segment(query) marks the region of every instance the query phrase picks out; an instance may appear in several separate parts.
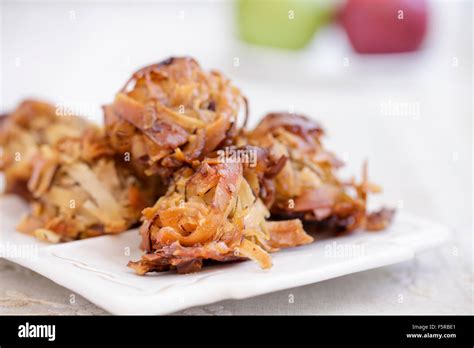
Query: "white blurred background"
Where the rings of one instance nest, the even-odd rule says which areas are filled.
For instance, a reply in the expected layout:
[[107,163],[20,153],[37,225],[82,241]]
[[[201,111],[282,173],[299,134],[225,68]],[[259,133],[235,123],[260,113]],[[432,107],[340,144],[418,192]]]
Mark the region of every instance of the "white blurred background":
[[[299,51],[287,51],[253,46],[239,41],[236,29],[235,3],[230,1],[108,2],[5,2],[1,6],[1,69],[0,112],[7,112],[23,99],[29,97],[80,106],[88,116],[100,123],[101,115],[100,106],[113,100],[114,95],[135,69],[171,56],[192,55],[205,67],[224,71],[250,100],[251,126],[268,111],[293,111],[306,114],[320,121],[327,130],[326,144],[348,163],[343,172],[344,176],[359,175],[363,160],[368,158],[370,178],[384,187],[384,193],[371,202],[376,205],[382,202],[443,223],[453,228],[456,236],[452,244],[472,262],[472,158],[473,74],[472,42],[473,38],[473,4],[469,1],[428,1],[430,18],[428,34],[421,50],[415,53],[383,55],[359,55],[353,52],[345,34],[339,26],[330,25],[320,30],[308,47]],[[401,112],[397,107],[409,106],[409,112]]]

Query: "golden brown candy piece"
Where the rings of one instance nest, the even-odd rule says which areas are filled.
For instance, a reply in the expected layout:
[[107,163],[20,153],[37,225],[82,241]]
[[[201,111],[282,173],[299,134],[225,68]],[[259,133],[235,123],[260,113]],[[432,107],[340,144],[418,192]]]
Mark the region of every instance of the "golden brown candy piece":
[[273,218],[300,218],[308,229],[314,231],[330,231],[338,233],[349,232],[358,228],[364,228],[368,230],[380,230],[386,228],[392,219],[395,211],[387,208],[375,213],[367,213],[367,194],[379,192],[380,188],[368,181],[366,164],[364,165],[362,182],[358,183],[353,180],[349,182],[344,182],[338,178],[337,171],[343,164],[335,155],[325,149],[322,143],[324,132],[319,124],[302,115],[283,113],[272,113],[265,116],[254,130],[244,133],[239,143],[245,143],[264,148],[275,158],[284,157],[288,159],[281,170],[274,176],[274,199],[268,203]]
[[203,261],[210,260],[222,262],[249,258],[259,263],[262,268],[268,268],[272,265],[270,253],[282,248],[292,247],[312,242],[313,238],[306,234],[300,220],[278,221],[267,221],[270,215],[262,200],[258,198],[246,178],[255,168],[242,163],[229,161],[220,161],[215,158],[206,158],[196,169],[184,168],[175,173],[166,195],[160,198],[153,207],[144,210],[144,223],[141,228],[142,247],[147,253],[137,262],[130,262],[129,266],[141,275],[148,272],[175,269],[181,273],[195,272],[201,269]]
[[31,211],[18,225],[18,230],[51,242],[67,241],[110,233],[118,233],[126,230],[138,222],[143,208],[152,204],[157,196],[153,185],[149,186],[153,179],[139,180],[128,163],[121,157],[116,155],[107,142],[102,130],[77,116],[57,116],[54,106],[42,102],[26,101],[2,121],[0,133],[0,144],[3,150],[1,170],[5,173],[6,192],[19,194],[30,201]]
[[219,148],[232,143],[237,134],[239,113],[246,114],[246,101],[237,88],[232,85],[230,81],[217,71],[204,71],[194,59],[186,57],[168,59],[160,63],[148,66],[134,73],[128,82],[117,94],[113,103],[104,107],[106,130],[111,144],[116,151],[123,153],[130,152],[133,162],[149,175],[157,174],[167,179],[177,169],[196,160],[201,160],[210,153]]

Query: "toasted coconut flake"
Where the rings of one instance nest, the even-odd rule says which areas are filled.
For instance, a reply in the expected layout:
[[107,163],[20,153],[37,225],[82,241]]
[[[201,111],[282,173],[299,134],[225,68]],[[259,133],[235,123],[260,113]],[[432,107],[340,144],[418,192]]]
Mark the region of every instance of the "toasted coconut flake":
[[314,239],[304,231],[302,222],[298,219],[292,219],[294,220],[278,221],[267,221],[265,224],[265,230],[269,233],[270,239],[268,243],[271,247],[276,248],[283,248],[307,244],[311,243]]
[[[107,221],[117,221],[118,224],[123,223],[121,215],[121,209],[120,205],[110,192],[104,188],[102,183],[98,179],[91,169],[85,163],[77,163],[65,167],[64,169],[69,175],[72,178],[94,199],[97,204],[97,209],[101,210],[103,216],[107,216]],[[92,201],[87,201],[90,202],[89,206],[92,206]]]
[[59,243],[61,240],[61,236],[54,232],[50,230],[42,228],[39,228],[34,231],[35,238],[36,237],[41,240],[44,241],[52,243]]
[[271,267],[272,263],[270,255],[258,245],[246,239],[244,239],[240,245],[236,250],[236,254],[241,256],[246,257],[255,261],[260,265],[262,269],[267,269]]
[[377,231],[385,229],[389,226],[395,215],[395,210],[393,209],[382,208],[381,210],[368,214],[366,222],[366,229],[369,231]]

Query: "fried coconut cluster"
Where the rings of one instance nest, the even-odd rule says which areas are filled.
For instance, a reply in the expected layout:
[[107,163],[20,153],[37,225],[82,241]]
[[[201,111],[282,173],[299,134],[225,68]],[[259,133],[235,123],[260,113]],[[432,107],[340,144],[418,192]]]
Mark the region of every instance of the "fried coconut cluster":
[[12,113],[2,118],[0,133],[0,144],[3,150],[1,169],[5,175],[6,192],[15,193],[31,202],[31,212],[18,224],[18,230],[51,242],[67,241],[127,230],[139,221],[142,209],[152,204],[156,196],[156,190],[144,185],[157,180],[151,178],[143,180],[137,178],[124,160],[116,156],[107,142],[102,130],[77,116],[56,116],[55,107],[46,103],[34,101],[25,101]]
[[226,261],[248,258],[258,262],[262,268],[268,268],[272,265],[269,253],[283,248],[301,245],[312,242],[313,238],[305,233],[301,221],[297,219],[282,221],[266,221],[270,216],[270,212],[258,195],[260,191],[258,178],[274,172],[265,150],[248,148],[258,152],[259,160],[258,167],[230,159],[223,161],[219,158],[205,158],[196,169],[184,168],[175,173],[167,194],[159,199],[153,207],[144,210],[145,223],[141,226],[142,248],[147,252],[140,261],[128,264],[141,275],[151,271],[163,271],[175,268],[180,273],[194,272],[201,269],[203,260]]
[[273,181],[275,196],[269,202],[273,219],[298,218],[304,222],[307,229],[317,231],[328,230],[338,233],[349,232],[358,228],[374,231],[384,229],[391,222],[395,210],[385,209],[368,214],[366,209],[367,197],[368,193],[378,193],[382,189],[368,181],[366,163],[364,167],[361,182],[342,182],[336,175],[337,169],[341,167],[343,163],[323,147],[321,141],[324,131],[320,125],[304,116],[285,113],[272,113],[265,116],[255,129],[244,134],[240,142],[247,143],[267,149],[273,157],[288,159]]
[[113,103],[104,107],[106,130],[113,148],[120,153],[128,152],[132,154],[135,165],[149,175],[157,174],[163,178],[167,178],[182,166],[203,158],[218,148],[232,143],[238,131],[237,118],[241,110],[246,109],[246,101],[238,89],[231,84],[221,73],[215,71],[205,72],[193,58],[171,58],[160,63],[143,68],[135,73],[116,96]]

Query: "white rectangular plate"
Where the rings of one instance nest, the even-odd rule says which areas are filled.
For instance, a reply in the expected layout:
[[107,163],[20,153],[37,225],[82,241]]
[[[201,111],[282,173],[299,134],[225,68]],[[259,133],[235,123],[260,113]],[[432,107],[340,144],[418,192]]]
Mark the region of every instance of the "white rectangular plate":
[[[309,245],[281,251],[273,254],[273,268],[262,271],[255,262],[242,262],[212,266],[198,273],[181,275],[170,272],[139,276],[125,266],[129,260],[138,260],[141,254],[137,230],[114,236],[107,236],[61,244],[51,245],[40,242],[29,236],[14,231],[21,216],[27,211],[27,206],[15,197],[3,196],[0,200],[0,256],[28,268],[81,295],[97,305],[114,314],[167,314],[190,307],[230,299],[240,299],[317,282],[352,273],[375,268],[411,259],[419,252],[442,244],[449,239],[450,231],[443,226],[399,212],[394,222],[388,230],[380,232],[358,232],[345,236],[321,240]],[[22,254],[22,250],[30,250],[28,257]]]

